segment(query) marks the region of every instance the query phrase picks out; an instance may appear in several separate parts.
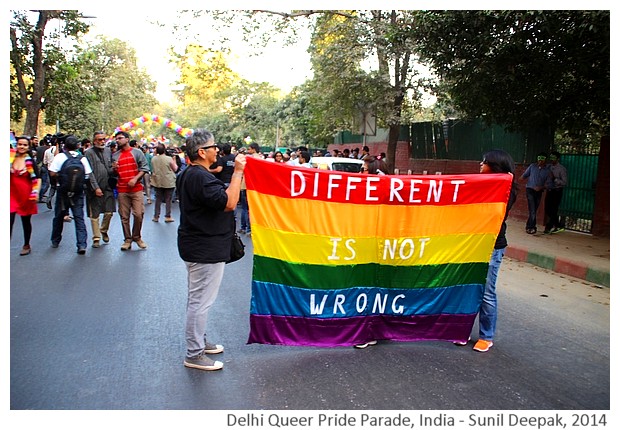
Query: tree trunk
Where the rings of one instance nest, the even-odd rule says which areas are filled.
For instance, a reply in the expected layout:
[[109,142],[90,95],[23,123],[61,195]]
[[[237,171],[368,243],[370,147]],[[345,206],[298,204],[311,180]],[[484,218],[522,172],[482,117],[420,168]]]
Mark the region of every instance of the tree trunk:
[[595,236],[606,237],[610,237],[610,136],[606,135],[601,138],[595,194],[594,213],[592,227],[592,234]]
[[11,28],[10,35],[12,47],[11,58],[15,68],[17,78],[21,101],[26,111],[24,134],[31,136],[37,134],[38,128],[39,116],[46,84],[46,70],[44,62],[43,41],[46,26],[48,22],[52,17],[56,17],[60,11],[52,11],[40,10],[39,17],[36,25],[32,32],[30,40],[32,52],[32,68],[33,74],[32,93],[28,94],[27,88],[24,77],[25,69],[22,65],[19,53],[19,43],[15,30]]
[[38,124],[40,108],[40,103],[36,104],[33,100],[29,100],[27,104],[26,111],[26,115],[24,127],[24,134],[29,136],[33,136],[38,134]]
[[395,124],[391,124],[389,128],[388,140],[387,151],[387,161],[389,173],[392,174],[394,173],[396,153],[398,138],[400,134],[400,123]]
[[391,123],[390,121],[389,130],[387,152],[387,163],[390,174],[394,173],[396,154],[397,145],[400,134],[401,120],[402,106],[404,98],[403,92],[400,86],[400,80],[397,86],[394,87],[395,96],[393,102],[393,117]]

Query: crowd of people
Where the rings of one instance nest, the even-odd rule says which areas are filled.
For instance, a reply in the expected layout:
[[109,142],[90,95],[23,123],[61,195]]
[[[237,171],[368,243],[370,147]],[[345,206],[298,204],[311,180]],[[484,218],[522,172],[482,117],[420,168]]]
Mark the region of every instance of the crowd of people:
[[[110,138],[103,132],[95,132],[91,139],[79,139],[72,135],[48,135],[40,142],[34,137],[12,135],[10,188],[11,236],[15,219],[19,214],[22,223],[24,243],[19,255],[30,255],[32,230],[31,216],[38,213],[37,203],[45,203],[54,213],[50,239],[52,248],[58,248],[62,239],[63,226],[70,214],[75,226],[77,254],[86,254],[88,236],[84,218],[85,211],[90,220],[93,249],[110,241],[109,230],[115,211],[119,213],[123,236],[122,251],[129,251],[134,243],[142,250],[148,247],[141,234],[146,205],[151,205],[155,191],[153,222],[158,222],[164,204],[164,222],[173,223],[171,202],[179,201],[178,249],[188,271],[188,296],[185,334],[187,345],[184,366],[205,370],[217,370],[223,368],[223,362],[211,360],[207,355],[221,353],[225,348],[206,336],[207,315],[217,296],[235,232],[251,235],[246,187],[243,173],[248,156],[310,168],[311,152],[304,146],[291,151],[262,154],[257,143],[237,149],[230,144],[217,145],[212,133],[198,128],[179,149],[162,141],[147,143],[133,140],[128,132],[118,131]],[[550,155],[551,166],[546,166],[546,154],[540,154],[536,163],[528,167],[520,179],[527,179],[526,194],[531,207],[527,230],[535,229],[535,215],[543,190],[547,189],[549,220],[545,232],[560,229],[557,215],[562,189],[566,183],[566,169],[559,164],[559,154],[554,152]],[[505,221],[501,227],[490,262],[479,317],[479,337],[473,349],[484,353],[492,347],[497,317],[496,283],[500,265],[507,245]],[[365,145],[361,150],[333,150],[330,156],[363,159],[362,174],[389,175],[384,155],[372,156]],[[496,150],[484,154],[479,173],[515,173],[514,162],[507,152]],[[514,179],[505,217],[516,199],[517,183]],[[356,348],[364,348],[378,343],[372,339]],[[469,339],[456,343],[466,345]]]
[[109,230],[114,213],[118,211],[124,238],[121,250],[130,250],[133,242],[141,249],[146,249],[147,245],[141,234],[146,205],[154,204],[153,222],[158,220],[162,204],[165,204],[165,222],[174,222],[171,206],[176,177],[187,164],[183,149],[170,144],[169,140],[164,137],[148,141],[133,139],[128,132],[119,131],[110,136],[101,131],[94,132],[91,138],[79,139],[71,134],[49,134],[40,139],[36,136],[16,136],[11,130],[11,175],[10,190],[11,236],[15,218],[19,215],[23,225],[24,243],[20,255],[25,256],[31,253],[30,239],[32,234],[31,216],[39,212],[38,204],[43,204],[54,213],[50,237],[51,248],[59,248],[65,223],[74,222],[77,253],[82,255],[86,254],[88,235],[84,213],[90,219],[92,247],[97,248],[110,241]]
[[567,168],[560,163],[560,153],[556,151],[552,151],[549,156],[544,152],[540,152],[537,156],[537,161],[529,165],[521,176],[520,180],[526,180],[526,195],[528,207],[528,217],[525,228],[528,234],[533,234],[537,233],[537,213],[544,194],[545,198],[544,213],[544,234],[550,234],[562,232],[566,229],[563,222],[559,216],[559,209],[563,195],[563,191],[568,182]]

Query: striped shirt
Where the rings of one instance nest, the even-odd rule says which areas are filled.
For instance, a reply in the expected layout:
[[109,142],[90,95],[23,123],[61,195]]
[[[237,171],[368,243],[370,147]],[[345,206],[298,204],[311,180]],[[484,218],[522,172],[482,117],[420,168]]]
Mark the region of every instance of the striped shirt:
[[143,191],[142,181],[138,181],[134,187],[129,187],[128,184],[130,180],[136,176],[139,172],[138,166],[132,154],[132,150],[123,150],[118,158],[118,178],[117,189],[119,193],[133,193]]

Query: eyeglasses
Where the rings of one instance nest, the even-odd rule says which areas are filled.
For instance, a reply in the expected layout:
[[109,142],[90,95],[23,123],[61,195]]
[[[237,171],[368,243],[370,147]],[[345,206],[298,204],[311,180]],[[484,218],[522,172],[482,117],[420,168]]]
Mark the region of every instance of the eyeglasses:
[[217,145],[209,145],[202,147],[198,148],[198,150],[202,149],[206,150],[212,148],[217,148]]
[[97,139],[93,139],[96,141],[105,141],[105,138],[95,138]]

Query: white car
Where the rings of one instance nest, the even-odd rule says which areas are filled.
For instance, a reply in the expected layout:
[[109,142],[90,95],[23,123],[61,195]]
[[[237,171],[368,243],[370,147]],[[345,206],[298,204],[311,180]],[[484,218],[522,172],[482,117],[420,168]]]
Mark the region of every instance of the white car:
[[310,164],[314,167],[319,169],[340,171],[347,172],[360,173],[363,165],[364,165],[364,161],[357,159],[338,157],[311,157]]

